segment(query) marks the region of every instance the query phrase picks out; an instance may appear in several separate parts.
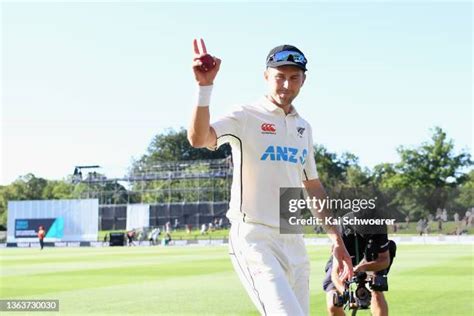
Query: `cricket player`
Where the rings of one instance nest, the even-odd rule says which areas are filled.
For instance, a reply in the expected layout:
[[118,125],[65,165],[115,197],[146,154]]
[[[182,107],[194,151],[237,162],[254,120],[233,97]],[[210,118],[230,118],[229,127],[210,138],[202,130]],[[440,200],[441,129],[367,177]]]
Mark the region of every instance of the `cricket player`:
[[[305,187],[309,196],[324,199],[327,195],[318,177],[314,156],[311,125],[298,114],[293,102],[305,82],[307,59],[299,49],[290,45],[281,45],[271,50],[267,57],[264,78],[268,86],[266,95],[254,103],[241,105],[234,111],[210,124],[210,107],[213,84],[221,64],[221,60],[213,56],[210,63],[204,41],[194,39],[193,71],[198,87],[197,99],[188,131],[188,138],[192,146],[198,148],[216,148],[228,142],[232,149],[234,169],[230,203],[227,215],[231,223],[229,238],[229,250],[234,268],[254,304],[262,315],[309,315],[309,287],[310,265],[302,234],[279,234],[279,190],[283,187]],[[335,266],[342,281],[352,276],[352,264],[337,227],[327,227],[328,234],[333,243],[332,250]],[[317,216],[325,216],[324,211]]]

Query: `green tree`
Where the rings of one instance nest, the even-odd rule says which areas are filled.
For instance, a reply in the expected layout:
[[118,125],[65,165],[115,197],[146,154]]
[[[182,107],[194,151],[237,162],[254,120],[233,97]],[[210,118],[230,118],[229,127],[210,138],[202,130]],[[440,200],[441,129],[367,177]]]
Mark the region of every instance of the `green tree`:
[[70,199],[74,197],[73,193],[74,191],[74,185],[70,182],[63,180],[49,180],[44,188],[42,196],[43,199]]
[[447,138],[446,133],[439,127],[435,127],[430,140],[412,148],[400,146],[397,150],[401,160],[394,164],[380,164],[374,167],[371,180],[378,185],[380,189],[392,196],[392,202],[400,210],[408,214],[414,219],[434,213],[436,209],[448,207],[455,198],[457,191],[453,189],[459,187],[469,178],[464,171],[472,165],[470,154],[463,151],[459,153],[455,153],[453,140]]
[[314,147],[315,157],[318,173],[320,179],[329,192],[339,191],[341,187],[348,185],[360,185],[367,184],[368,178],[367,170],[363,170],[358,164],[358,157],[351,153],[344,152],[340,157],[335,153],[331,152],[322,145],[315,145]]
[[422,143],[421,146],[412,149],[401,146],[397,150],[400,156],[401,160],[396,166],[399,172],[402,176],[401,179],[402,185],[412,187],[434,188],[455,187],[467,180],[467,175],[463,171],[472,164],[469,153],[465,152],[457,153],[454,152],[454,143],[452,139],[448,139],[446,133],[439,127],[435,127],[430,141]]
[[3,186],[0,190],[0,224],[5,226],[7,218],[7,213],[8,201],[21,200],[34,200],[43,199],[44,190],[47,185],[47,180],[40,178],[35,177],[33,174],[30,173],[20,177],[8,186]]
[[457,198],[456,199],[456,205],[459,209],[464,210],[474,207],[474,170],[471,170],[468,175],[468,179],[459,187],[459,194]]
[[132,171],[148,170],[152,169],[156,163],[165,162],[214,159],[225,158],[230,155],[230,146],[225,145],[215,151],[202,148],[193,148],[187,139],[187,132],[183,127],[178,131],[171,129],[167,130],[165,133],[156,135],[151,142],[146,152],[143,156],[133,163]]

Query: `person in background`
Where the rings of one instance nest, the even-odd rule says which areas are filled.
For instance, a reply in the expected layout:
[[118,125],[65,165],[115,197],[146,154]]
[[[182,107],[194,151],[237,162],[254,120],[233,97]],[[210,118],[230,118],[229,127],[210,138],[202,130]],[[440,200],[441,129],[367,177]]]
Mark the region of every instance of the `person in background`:
[[[389,314],[387,301],[385,297],[384,292],[388,291],[388,280],[387,276],[396,254],[396,245],[394,241],[388,239],[388,228],[384,225],[358,225],[344,224],[341,228],[344,243],[348,251],[351,256],[354,269],[354,274],[361,272],[366,272],[378,281],[371,283],[369,287],[371,292],[371,315],[376,316],[386,316]],[[333,258],[331,255],[325,267],[326,276],[323,281],[323,289],[326,293],[327,314],[331,316],[345,316],[343,308],[334,305],[333,299],[335,294],[341,295],[347,287],[338,277],[337,271],[333,265]],[[364,219],[373,218],[378,218],[368,212],[352,212],[343,216],[349,219],[354,218]]]
[[223,223],[223,219],[222,216],[219,220],[218,224],[219,228],[219,229],[223,229],[224,227]]
[[155,245],[158,237],[159,236],[161,232],[159,228],[155,228],[150,232],[149,236],[149,240],[151,245]]
[[465,214],[465,223],[466,229],[470,228],[472,225],[472,213],[470,209],[468,208]]
[[169,245],[172,240],[171,235],[168,233],[166,233],[165,240],[165,245]]
[[39,226],[39,227],[37,235],[38,236],[41,249],[42,251],[44,247],[44,243],[45,231],[43,226]]
[[443,209],[442,214],[442,219],[445,223],[446,221],[447,223],[448,217],[446,209]]
[[133,240],[135,236],[135,231],[131,230],[127,232],[128,244],[130,246],[135,246],[134,242],[133,241]]
[[179,220],[176,218],[174,222],[174,228],[173,226],[175,232],[179,227]]
[[186,233],[188,234],[191,234],[192,226],[193,225],[187,224],[185,225],[186,229]]
[[443,222],[442,215],[442,211],[439,207],[436,212],[436,216],[435,217],[438,222],[438,232],[441,233],[443,228],[442,226]]
[[207,226],[205,223],[201,225],[201,232],[200,230],[201,235],[207,234]]

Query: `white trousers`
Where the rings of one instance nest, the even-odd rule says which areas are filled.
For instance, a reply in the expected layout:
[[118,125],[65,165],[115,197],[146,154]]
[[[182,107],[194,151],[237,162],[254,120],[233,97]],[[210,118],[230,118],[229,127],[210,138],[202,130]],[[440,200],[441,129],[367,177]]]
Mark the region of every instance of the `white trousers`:
[[309,286],[310,264],[302,235],[280,234],[278,228],[273,228],[265,225],[235,221],[231,227],[229,237],[229,251],[234,268],[251,299],[262,315],[309,315]]

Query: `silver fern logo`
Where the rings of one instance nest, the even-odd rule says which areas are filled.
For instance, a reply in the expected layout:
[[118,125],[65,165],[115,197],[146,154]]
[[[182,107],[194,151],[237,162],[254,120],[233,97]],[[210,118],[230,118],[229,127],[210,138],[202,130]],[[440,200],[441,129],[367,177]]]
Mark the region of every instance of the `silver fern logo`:
[[303,137],[303,132],[304,134],[305,128],[303,127],[297,127],[298,136],[301,138]]

